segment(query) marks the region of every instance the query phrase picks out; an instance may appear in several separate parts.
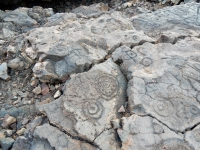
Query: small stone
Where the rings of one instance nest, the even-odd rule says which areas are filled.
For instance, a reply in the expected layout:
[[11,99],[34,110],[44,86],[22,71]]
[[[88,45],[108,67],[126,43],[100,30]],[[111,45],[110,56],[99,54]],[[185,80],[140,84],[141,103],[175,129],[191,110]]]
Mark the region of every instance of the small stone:
[[16,118],[13,117],[8,114],[6,115],[5,116],[3,120],[2,127],[7,128],[12,124],[16,122]]
[[32,81],[31,79],[31,85],[32,87],[36,87],[38,84],[38,80],[37,79],[33,79]]
[[0,67],[0,78],[4,80],[6,80],[10,78],[10,76],[8,76],[7,71],[7,63],[5,62],[1,64]]
[[60,97],[61,95],[61,91],[59,89],[54,95],[54,97],[55,99]]
[[32,92],[38,95],[39,95],[42,91],[40,86],[39,86],[35,88],[34,88]]
[[15,133],[20,136],[23,135],[26,130],[27,129],[23,128],[19,130]]
[[7,137],[9,138],[5,138],[1,140],[1,146],[3,150],[9,150],[13,144],[14,143],[14,139]]
[[119,110],[117,111],[120,113],[126,112],[125,111],[124,106],[121,106]]
[[8,62],[8,67],[13,68],[11,69],[22,70],[24,67],[24,63],[21,59],[20,61],[20,58],[16,57],[16,58]]
[[42,90],[42,94],[45,95],[48,93],[49,93],[49,88],[47,84],[43,83],[42,84],[41,86]]
[[5,133],[6,136],[8,137],[12,136],[13,132],[13,130],[6,130]]

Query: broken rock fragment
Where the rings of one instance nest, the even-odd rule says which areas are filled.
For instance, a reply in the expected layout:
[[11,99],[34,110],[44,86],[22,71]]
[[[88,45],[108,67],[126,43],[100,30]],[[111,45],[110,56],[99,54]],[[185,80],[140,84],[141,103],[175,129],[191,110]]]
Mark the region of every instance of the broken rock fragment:
[[6,115],[5,116],[3,120],[2,127],[7,128],[12,124],[16,122],[16,118],[13,117],[8,114]]

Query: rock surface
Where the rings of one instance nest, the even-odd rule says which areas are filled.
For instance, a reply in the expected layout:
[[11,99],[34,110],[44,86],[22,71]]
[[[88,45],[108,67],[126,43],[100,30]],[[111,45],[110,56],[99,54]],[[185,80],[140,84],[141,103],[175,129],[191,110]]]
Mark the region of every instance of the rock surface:
[[[111,129],[110,121],[120,117],[120,115],[117,111],[120,107],[125,101],[125,97],[126,79],[120,71],[117,65],[113,63],[111,59],[110,59],[105,62],[101,64],[94,66],[90,71],[72,76],[70,80],[66,82],[65,86],[63,90],[63,96],[59,98],[59,99],[48,104],[40,105],[39,104],[38,109],[46,114],[49,118],[51,123],[55,124],[74,136],[78,136],[82,138],[85,138],[90,141],[94,141],[98,145],[103,138],[104,141],[105,137],[111,136],[111,141],[113,138],[113,131],[105,131]],[[114,141],[104,145],[103,146],[107,149],[115,145],[111,144],[116,142]],[[104,136],[104,131],[107,132]]]
[[[36,138],[48,140],[47,141],[50,143],[51,147],[54,147],[56,149],[63,150],[67,149],[72,150],[76,149],[79,150],[86,150],[84,149],[91,150],[95,150],[96,148],[86,143],[82,142],[81,142],[78,140],[74,140],[72,139],[67,135],[62,132],[56,128],[51,126],[48,124],[44,124],[44,125],[36,127],[35,132],[34,130],[34,135]],[[34,147],[36,146],[34,145],[33,145]],[[44,144],[43,142],[42,144]],[[54,148],[50,148],[52,149]]]
[[[111,8],[102,3],[89,6],[83,6],[74,9],[70,12],[53,14],[52,9],[44,9],[40,7],[26,8],[19,8],[13,11],[0,12],[0,64],[0,110],[1,140],[8,137],[15,140],[12,150],[95,150],[199,150],[200,112],[200,10],[200,3],[191,3],[163,8],[156,11],[146,10],[138,5],[138,1],[133,1],[118,5],[121,1],[116,1]],[[178,1],[171,1],[177,4]]]

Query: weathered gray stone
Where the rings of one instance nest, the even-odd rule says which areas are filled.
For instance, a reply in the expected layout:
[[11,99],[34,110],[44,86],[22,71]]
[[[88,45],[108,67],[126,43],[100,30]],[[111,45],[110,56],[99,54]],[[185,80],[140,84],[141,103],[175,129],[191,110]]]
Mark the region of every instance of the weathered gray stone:
[[[43,112],[47,115],[50,120],[50,122],[60,127],[68,132],[73,135],[81,137],[88,140],[92,141],[96,139],[96,143],[99,144],[98,140],[95,138],[99,137],[98,139],[106,138],[105,134],[106,135],[110,135],[112,140],[113,134],[109,133],[104,133],[104,131],[111,128],[110,121],[114,119],[118,118],[122,115],[117,111],[125,101],[125,96],[126,80],[123,75],[120,71],[116,64],[113,63],[111,59],[99,65],[95,65],[90,71],[71,76],[71,80],[67,81],[63,90],[63,95],[59,99],[47,104],[41,106],[37,106],[39,110]],[[105,146],[104,149],[107,149],[108,147],[112,147],[115,149],[116,144],[111,144],[112,142],[109,143],[112,145]]]
[[156,120],[150,117],[142,117],[135,115],[133,115],[127,118],[122,118],[122,128],[117,130],[122,142],[122,150],[134,150],[132,149],[139,150],[143,150],[141,149],[150,150],[184,150],[194,150],[192,146],[191,148],[188,143],[184,141],[184,137],[181,135],[175,133],[169,129],[167,127]]
[[30,150],[31,146],[31,144],[28,138],[26,138],[23,136],[19,136],[16,140],[11,150]]
[[34,138],[32,137],[34,136],[32,136],[34,131],[37,126],[41,125],[41,124],[43,120],[43,118],[39,116],[37,117],[29,124],[27,129],[24,133],[25,137],[29,138],[30,139]]
[[7,63],[5,62],[1,64],[0,67],[0,78],[4,80],[6,80],[10,78],[8,74],[7,75],[8,72],[7,71],[8,67],[7,69]]
[[178,40],[175,44],[164,43],[156,44],[145,43],[141,46],[137,46],[132,49],[124,46],[117,49],[113,54],[113,59],[116,61],[121,60],[121,68],[127,76],[129,80],[128,88],[127,92],[129,97],[129,104],[131,113],[135,113],[141,115],[145,115],[147,114],[153,116],[173,130],[183,132],[187,129],[192,127],[199,122],[200,116],[199,91],[199,79],[200,75],[199,66],[200,66],[199,57],[200,57],[199,52],[200,40],[197,38],[189,38],[189,37],[182,40]]
[[8,137],[8,138],[1,139],[0,143],[1,143],[2,150],[9,150],[13,144],[14,143],[14,139]]
[[5,13],[3,17],[2,18],[3,21],[8,22],[13,22],[15,25],[20,27],[25,26],[29,26],[29,27],[37,24],[37,22],[33,19],[31,18],[26,14],[22,12],[18,11],[11,11],[6,13]]
[[[43,139],[47,140],[50,144],[52,148],[53,147],[57,150],[63,150],[67,149],[72,150],[76,149],[77,150],[86,150],[84,149],[91,150],[96,150],[98,149],[90,145],[85,143],[78,140],[75,140],[71,138],[67,135],[62,132],[56,128],[48,124],[44,124],[44,125],[36,127],[35,131],[34,132],[34,137],[36,138]],[[45,144],[44,142],[43,144]]]
[[32,142],[32,146],[31,146],[30,150],[54,150],[56,149],[52,147],[47,140],[43,140],[39,139],[40,140],[35,140]]

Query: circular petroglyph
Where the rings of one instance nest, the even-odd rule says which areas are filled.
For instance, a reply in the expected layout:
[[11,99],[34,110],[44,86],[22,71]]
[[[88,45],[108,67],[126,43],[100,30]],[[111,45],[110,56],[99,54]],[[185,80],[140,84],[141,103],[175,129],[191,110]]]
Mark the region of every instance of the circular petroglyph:
[[182,141],[178,139],[168,139],[170,140],[165,140],[160,144],[159,145],[157,149],[155,150],[193,150],[189,145]]
[[95,83],[95,87],[97,91],[102,97],[103,98],[107,100],[114,98],[117,95],[119,87],[118,82],[116,78],[112,76],[107,74],[103,74],[103,75],[98,76]]
[[153,62],[151,58],[145,57],[147,58],[143,58],[141,61],[141,64],[145,66],[146,67],[150,66]]
[[198,115],[199,113],[199,108],[193,105],[192,104],[189,108],[190,112],[194,115]]
[[58,44],[56,45],[51,48],[50,47],[49,53],[50,55],[63,56],[67,55],[68,54],[68,50],[66,46],[62,44]]
[[90,119],[90,118],[92,119],[96,119],[100,118],[102,114],[104,109],[102,104],[101,102],[97,102],[93,103],[92,102],[88,102],[84,108],[83,107],[83,111],[86,117]]
[[133,40],[138,41],[140,40],[139,36],[135,35],[133,35],[132,38]]
[[170,116],[173,112],[173,106],[170,101],[157,101],[157,102],[153,104],[154,111],[161,116],[166,117]]

